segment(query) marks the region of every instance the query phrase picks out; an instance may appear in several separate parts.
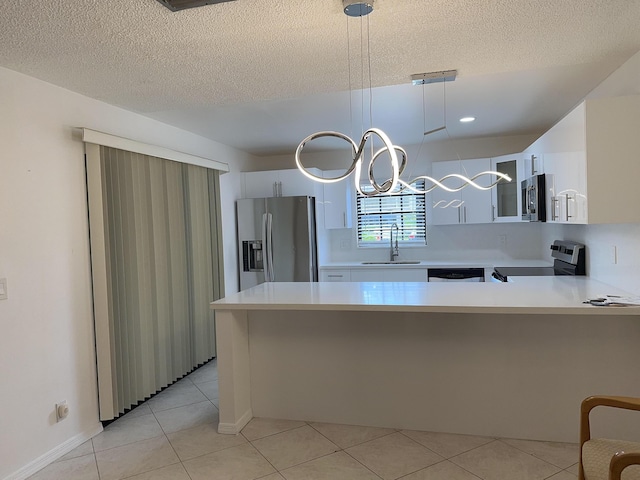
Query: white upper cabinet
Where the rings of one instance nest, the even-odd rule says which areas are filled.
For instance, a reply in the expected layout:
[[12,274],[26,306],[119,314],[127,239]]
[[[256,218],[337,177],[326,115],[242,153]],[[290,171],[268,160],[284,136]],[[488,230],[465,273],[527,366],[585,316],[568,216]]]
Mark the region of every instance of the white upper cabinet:
[[640,223],[640,187],[638,183],[640,174],[640,95],[585,100],[528,148],[525,153],[542,152],[544,159],[544,171],[549,174],[547,213],[547,221],[562,223]]
[[532,152],[528,150],[526,154],[523,157],[522,180],[526,179],[539,174],[547,173],[544,168],[544,155],[540,152]]
[[521,206],[520,183],[522,179],[523,171],[523,154],[512,154],[491,158],[491,170],[511,176],[511,182],[501,181],[491,190],[492,208],[492,220],[495,222],[521,222]]
[[[326,229],[331,229],[352,228],[352,201],[353,183],[349,177],[348,179],[337,182],[323,184],[324,225]],[[333,170],[329,171],[324,171],[323,176],[326,178],[334,178],[339,176],[344,173],[344,170]]]
[[[287,169],[285,170],[278,170],[251,172],[247,172],[243,173],[243,198],[261,198],[281,196],[313,196],[319,199],[322,195],[322,184],[310,179],[304,175],[297,169]],[[322,172],[317,169],[308,169],[313,173],[322,177]]]
[[[435,225],[485,223],[492,223],[492,212],[491,191],[484,191],[468,186],[457,192],[449,192],[440,188],[435,189],[430,193],[431,205],[431,223]],[[468,160],[436,162],[432,164],[432,177],[438,180],[449,174],[455,173],[470,178],[479,173],[491,170],[491,159],[486,158]],[[495,178],[488,176],[482,176],[474,181],[483,186],[489,186]],[[443,182],[446,186],[455,188],[462,184],[461,180],[453,178]]]

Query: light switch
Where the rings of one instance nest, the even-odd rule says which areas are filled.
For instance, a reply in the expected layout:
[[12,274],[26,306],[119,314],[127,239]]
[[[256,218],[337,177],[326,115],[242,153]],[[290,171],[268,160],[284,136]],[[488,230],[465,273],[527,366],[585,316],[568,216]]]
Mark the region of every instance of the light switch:
[[0,278],[0,300],[6,300],[8,297],[7,286],[7,282],[6,278],[2,278],[1,280]]

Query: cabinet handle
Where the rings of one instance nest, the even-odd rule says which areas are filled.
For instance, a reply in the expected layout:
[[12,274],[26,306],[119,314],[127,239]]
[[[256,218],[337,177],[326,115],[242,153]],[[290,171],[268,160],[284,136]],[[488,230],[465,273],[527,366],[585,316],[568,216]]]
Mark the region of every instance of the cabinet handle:
[[557,208],[558,198],[554,196],[550,198],[552,203],[551,207],[552,211],[551,212],[552,217],[552,221],[556,221],[558,218],[557,212]]
[[464,222],[466,225],[467,221],[467,211],[466,206],[462,208],[464,208]]
[[495,221],[496,219],[496,209],[495,205],[492,205],[492,221]]
[[566,220],[569,221],[569,218],[573,218],[573,215],[569,215],[569,207],[570,195],[567,194],[565,198],[566,208]]
[[535,167],[535,159],[538,158],[534,156],[536,155],[531,155],[531,176],[535,175],[537,172],[536,168]]
[[346,212],[343,212],[343,227],[347,228],[346,227],[347,225],[346,218]]
[[273,194],[274,197],[277,197],[277,182],[273,182],[272,186]]
[[458,223],[462,223],[461,218],[461,209],[464,207],[458,207]]

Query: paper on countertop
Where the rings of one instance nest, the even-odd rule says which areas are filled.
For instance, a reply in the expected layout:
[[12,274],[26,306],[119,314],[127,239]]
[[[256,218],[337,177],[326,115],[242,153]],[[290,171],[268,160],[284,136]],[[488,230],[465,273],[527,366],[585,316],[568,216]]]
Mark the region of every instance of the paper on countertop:
[[640,296],[629,296],[607,295],[601,295],[596,298],[587,300],[590,304],[600,306],[606,306],[610,305],[615,306],[640,306]]

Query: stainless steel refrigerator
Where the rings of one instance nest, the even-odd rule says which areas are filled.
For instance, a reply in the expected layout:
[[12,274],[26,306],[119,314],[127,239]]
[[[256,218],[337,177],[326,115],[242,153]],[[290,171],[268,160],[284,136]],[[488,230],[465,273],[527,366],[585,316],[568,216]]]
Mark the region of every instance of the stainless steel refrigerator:
[[318,280],[315,208],[315,198],[306,196],[237,200],[236,206],[239,247],[239,269],[240,289],[243,290],[264,282],[309,282]]

